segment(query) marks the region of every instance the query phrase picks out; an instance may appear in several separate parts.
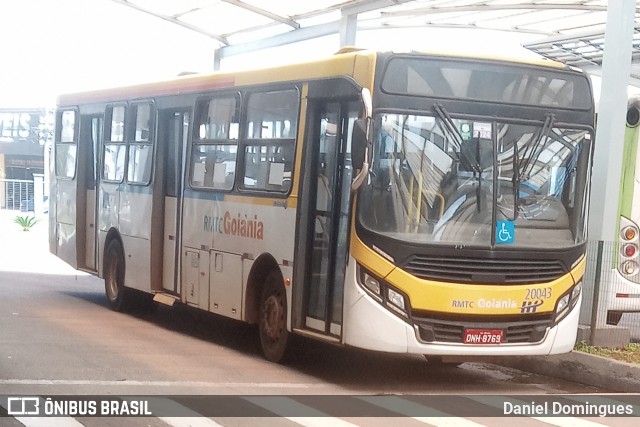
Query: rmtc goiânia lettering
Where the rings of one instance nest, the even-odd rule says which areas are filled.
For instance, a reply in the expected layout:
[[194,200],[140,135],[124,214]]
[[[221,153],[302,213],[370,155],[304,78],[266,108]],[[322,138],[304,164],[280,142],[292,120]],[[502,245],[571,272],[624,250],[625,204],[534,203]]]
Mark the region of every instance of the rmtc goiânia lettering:
[[239,213],[234,218],[229,211],[226,211],[222,217],[204,215],[203,220],[203,227],[204,231],[259,240],[264,240],[264,226],[263,222],[258,220],[257,214],[253,218],[249,218],[245,213],[244,217]]

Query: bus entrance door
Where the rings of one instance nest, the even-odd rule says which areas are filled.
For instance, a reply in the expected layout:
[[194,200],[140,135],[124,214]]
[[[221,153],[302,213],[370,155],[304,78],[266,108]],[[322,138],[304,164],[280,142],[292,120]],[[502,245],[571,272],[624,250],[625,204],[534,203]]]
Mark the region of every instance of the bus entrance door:
[[180,280],[179,261],[182,200],[184,186],[183,177],[185,151],[187,144],[190,111],[162,111],[161,115],[163,126],[163,146],[166,153],[158,158],[164,159],[163,172],[163,178],[159,184],[161,188],[164,218],[159,222],[163,228],[162,233],[163,238],[161,260],[162,258],[162,291],[176,295],[180,295]]
[[308,179],[309,188],[303,192],[304,204],[309,206],[307,256],[305,300],[303,318],[304,326],[308,329],[338,338],[342,335],[343,292],[348,245],[350,186],[352,175],[350,156],[350,130],[358,112],[358,103],[341,102],[319,102],[312,105],[313,124],[311,142],[313,152],[309,153],[311,161],[312,178]]
[[101,146],[102,116],[81,116],[79,154],[80,160],[78,163],[78,199],[84,202],[77,202],[78,246],[78,268],[93,272],[97,271],[98,252],[97,247],[97,195],[96,186],[98,178],[97,170],[99,170],[98,154]]

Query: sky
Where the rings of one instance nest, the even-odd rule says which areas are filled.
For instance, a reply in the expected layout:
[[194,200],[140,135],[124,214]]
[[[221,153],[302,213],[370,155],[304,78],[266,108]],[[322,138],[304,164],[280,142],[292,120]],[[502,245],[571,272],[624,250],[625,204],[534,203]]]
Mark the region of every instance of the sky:
[[[108,0],[0,0],[0,39],[3,45],[0,72],[0,108],[39,107],[53,107],[58,94],[172,78],[185,71],[198,72],[213,72],[214,51],[219,43],[205,36]],[[402,30],[367,31],[357,33],[356,46],[384,50],[444,50],[456,52],[535,58],[535,54],[521,47],[523,42],[539,40],[539,35],[492,32],[479,30],[421,29],[414,28]],[[227,58],[222,62],[221,70],[230,70],[295,62],[331,55],[339,48],[338,35]]]
[[0,72],[0,107],[42,106],[53,105],[57,94],[173,77],[183,71],[203,71],[212,69],[214,49],[218,42],[188,30],[107,0],[2,0],[0,7],[0,39],[3,45]]

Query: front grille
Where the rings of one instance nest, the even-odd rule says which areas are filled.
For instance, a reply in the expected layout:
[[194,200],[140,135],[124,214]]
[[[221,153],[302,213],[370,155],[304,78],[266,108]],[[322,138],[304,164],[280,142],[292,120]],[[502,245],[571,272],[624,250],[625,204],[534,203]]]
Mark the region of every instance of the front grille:
[[485,259],[438,256],[412,255],[401,267],[411,274],[424,279],[461,283],[506,283],[513,284],[536,283],[553,281],[565,275],[567,271],[563,264],[557,260],[496,259]]
[[511,317],[498,318],[485,321],[473,321],[440,319],[436,318],[413,318],[421,342],[438,343],[463,343],[464,329],[499,329],[504,331],[503,343],[533,343],[540,342],[544,337],[547,331],[553,324],[550,314],[533,318]]

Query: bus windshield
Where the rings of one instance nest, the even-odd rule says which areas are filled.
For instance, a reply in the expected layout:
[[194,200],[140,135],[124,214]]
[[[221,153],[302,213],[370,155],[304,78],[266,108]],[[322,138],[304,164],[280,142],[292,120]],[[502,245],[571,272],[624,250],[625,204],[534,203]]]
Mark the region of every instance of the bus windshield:
[[589,143],[592,135],[588,130],[563,127],[554,124],[554,116],[548,113],[546,122],[538,124],[498,121],[493,118],[481,119],[452,119],[444,109],[436,106],[434,115],[382,114],[376,117],[374,151],[370,177],[364,186],[359,205],[359,221],[368,230],[402,241],[461,245],[482,248],[493,248],[499,245],[522,248],[571,247],[585,242],[585,212],[587,200],[587,190],[584,177],[588,174]]

